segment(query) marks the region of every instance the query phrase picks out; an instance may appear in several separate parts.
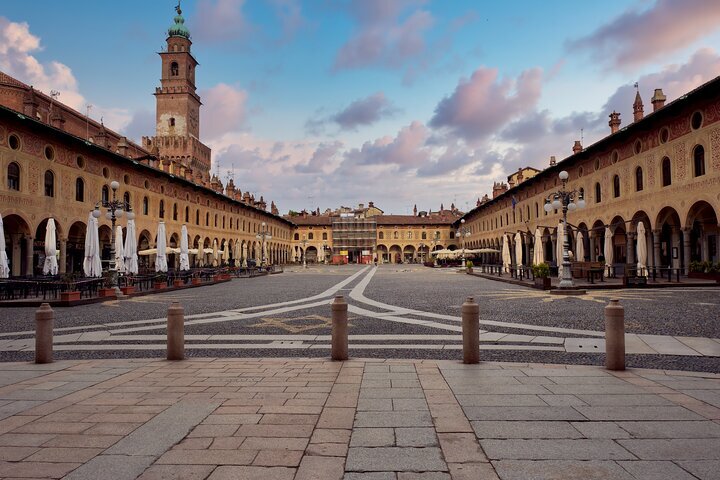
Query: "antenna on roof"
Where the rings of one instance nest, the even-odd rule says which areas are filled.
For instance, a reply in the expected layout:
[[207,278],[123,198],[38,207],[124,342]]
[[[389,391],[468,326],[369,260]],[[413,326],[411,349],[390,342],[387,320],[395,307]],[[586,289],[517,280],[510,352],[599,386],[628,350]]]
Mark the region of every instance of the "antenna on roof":
[[583,143],[584,138],[584,128],[581,128],[581,146],[584,142]]

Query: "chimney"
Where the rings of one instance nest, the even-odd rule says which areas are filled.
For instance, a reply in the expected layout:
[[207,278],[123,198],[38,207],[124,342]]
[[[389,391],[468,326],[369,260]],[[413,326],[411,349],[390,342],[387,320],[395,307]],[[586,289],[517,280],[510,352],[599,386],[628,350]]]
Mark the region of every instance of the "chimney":
[[653,97],[651,98],[651,102],[653,105],[653,112],[654,112],[663,107],[665,102],[667,98],[663,93],[662,89],[655,89]]
[[634,122],[641,120],[644,116],[644,107],[639,92],[637,90],[635,100],[633,104],[633,112]]
[[368,208],[372,208],[374,207],[374,203],[375,202],[371,201],[369,202],[368,203]]
[[613,111],[609,116],[610,120],[608,124],[611,128],[611,134],[613,134],[617,132],[620,128],[621,122],[620,118],[620,114],[613,110]]
[[555,166],[556,164],[556,157],[551,155],[549,165],[551,166]]
[[519,167],[518,170],[516,178],[517,178],[517,183],[520,184],[524,179],[523,171],[521,167]]
[[579,140],[575,140],[572,148],[573,154],[576,154],[582,152],[583,148],[581,143]]
[[125,136],[121,137],[117,145],[117,153],[118,153],[123,156],[128,156],[128,152],[129,146],[127,140]]

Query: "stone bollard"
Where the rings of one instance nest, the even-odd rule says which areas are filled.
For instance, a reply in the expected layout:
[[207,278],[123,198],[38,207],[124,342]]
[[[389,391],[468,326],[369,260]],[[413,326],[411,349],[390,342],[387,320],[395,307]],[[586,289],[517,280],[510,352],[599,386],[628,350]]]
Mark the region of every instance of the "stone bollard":
[[605,308],[605,329],[606,357],[605,364],[607,369],[612,370],[625,370],[625,340],[624,317],[624,309],[619,303],[619,299],[611,299],[609,304]]
[[334,360],[348,360],[348,338],[347,317],[348,305],[344,300],[343,296],[336,296],[331,306],[332,312],[331,350],[331,358]]
[[480,360],[479,337],[479,305],[474,301],[473,297],[468,297],[461,307],[463,346],[463,363],[468,364],[477,364]]
[[184,308],[178,302],[174,302],[168,307],[167,322],[167,360],[184,360]]
[[40,307],[36,312],[35,318],[36,322],[35,345],[35,363],[40,364],[49,363],[53,362],[53,339],[54,317],[54,312],[48,303],[42,303]]

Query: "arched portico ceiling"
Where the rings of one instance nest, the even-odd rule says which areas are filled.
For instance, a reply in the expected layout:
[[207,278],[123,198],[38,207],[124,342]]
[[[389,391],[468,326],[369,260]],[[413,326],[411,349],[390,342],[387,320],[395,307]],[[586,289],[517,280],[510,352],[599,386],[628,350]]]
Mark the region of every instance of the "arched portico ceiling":
[[717,213],[711,204],[703,200],[701,200],[693,204],[689,210],[685,222],[685,228],[692,228],[696,222],[705,226],[718,226],[718,218]]

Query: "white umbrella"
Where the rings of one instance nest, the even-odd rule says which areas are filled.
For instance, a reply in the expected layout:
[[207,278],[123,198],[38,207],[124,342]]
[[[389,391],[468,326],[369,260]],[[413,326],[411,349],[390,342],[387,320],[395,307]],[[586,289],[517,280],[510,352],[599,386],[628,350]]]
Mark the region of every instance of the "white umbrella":
[[640,276],[647,276],[647,243],[645,227],[642,221],[637,224],[637,260],[638,258],[637,267],[638,270],[637,275]]
[[503,269],[505,273],[509,273],[509,269],[511,262],[511,257],[509,248],[507,235],[503,235],[502,252],[502,257]]
[[582,232],[578,229],[576,239],[576,246],[575,257],[576,261],[584,261],[584,238]]
[[242,263],[242,267],[246,267],[248,266],[247,259],[248,251],[247,242],[243,242],[242,247],[242,256],[243,260]]
[[605,276],[610,277],[612,265],[614,260],[613,255],[613,248],[612,235],[609,226],[605,228],[604,248],[604,252],[605,260],[607,267],[605,272]]
[[219,262],[219,255],[217,239],[216,238],[213,242],[212,253],[212,265],[214,266],[218,266]]
[[123,256],[125,261],[125,267],[128,274],[137,274],[139,269],[138,264],[136,233],[134,218],[127,221],[127,226],[125,243]]
[[168,272],[167,255],[167,244],[165,222],[160,222],[158,226],[157,235],[157,240],[156,244],[157,252],[155,266],[156,272]]
[[235,264],[236,268],[240,264],[239,260],[241,257],[241,243],[239,239],[236,239],[234,246],[233,257],[234,255]]
[[557,228],[556,233],[556,254],[558,270],[558,278],[562,278],[563,270],[563,246],[565,239],[565,234],[564,225],[562,221],[560,221]]
[[225,263],[228,263],[230,259],[230,253],[229,242],[227,239],[225,242],[223,254],[223,259]]
[[102,274],[102,263],[100,257],[100,253],[98,227],[97,219],[90,212],[88,219],[88,224],[86,229],[85,246],[85,256],[83,264],[83,269],[85,277],[100,277]]
[[189,264],[188,233],[186,225],[182,225],[181,229],[180,248],[180,262],[179,269],[182,271],[189,270],[190,266]]
[[517,232],[515,236],[515,248],[516,264],[519,268],[523,266],[523,242],[521,233]]
[[0,278],[8,278],[10,272],[9,270],[8,259],[6,251],[6,245],[4,233],[4,228],[2,219],[2,215],[0,213]]
[[125,272],[126,268],[124,260],[124,251],[123,244],[122,227],[118,225],[116,226],[115,243],[115,258],[116,268],[119,273]]
[[538,265],[544,263],[544,251],[542,237],[540,230],[536,228],[534,236],[534,245],[533,260],[533,264]]
[[56,226],[53,218],[50,218],[47,223],[46,227],[45,244],[45,260],[43,268],[43,274],[57,275],[58,265],[56,254],[57,251],[56,246]]

